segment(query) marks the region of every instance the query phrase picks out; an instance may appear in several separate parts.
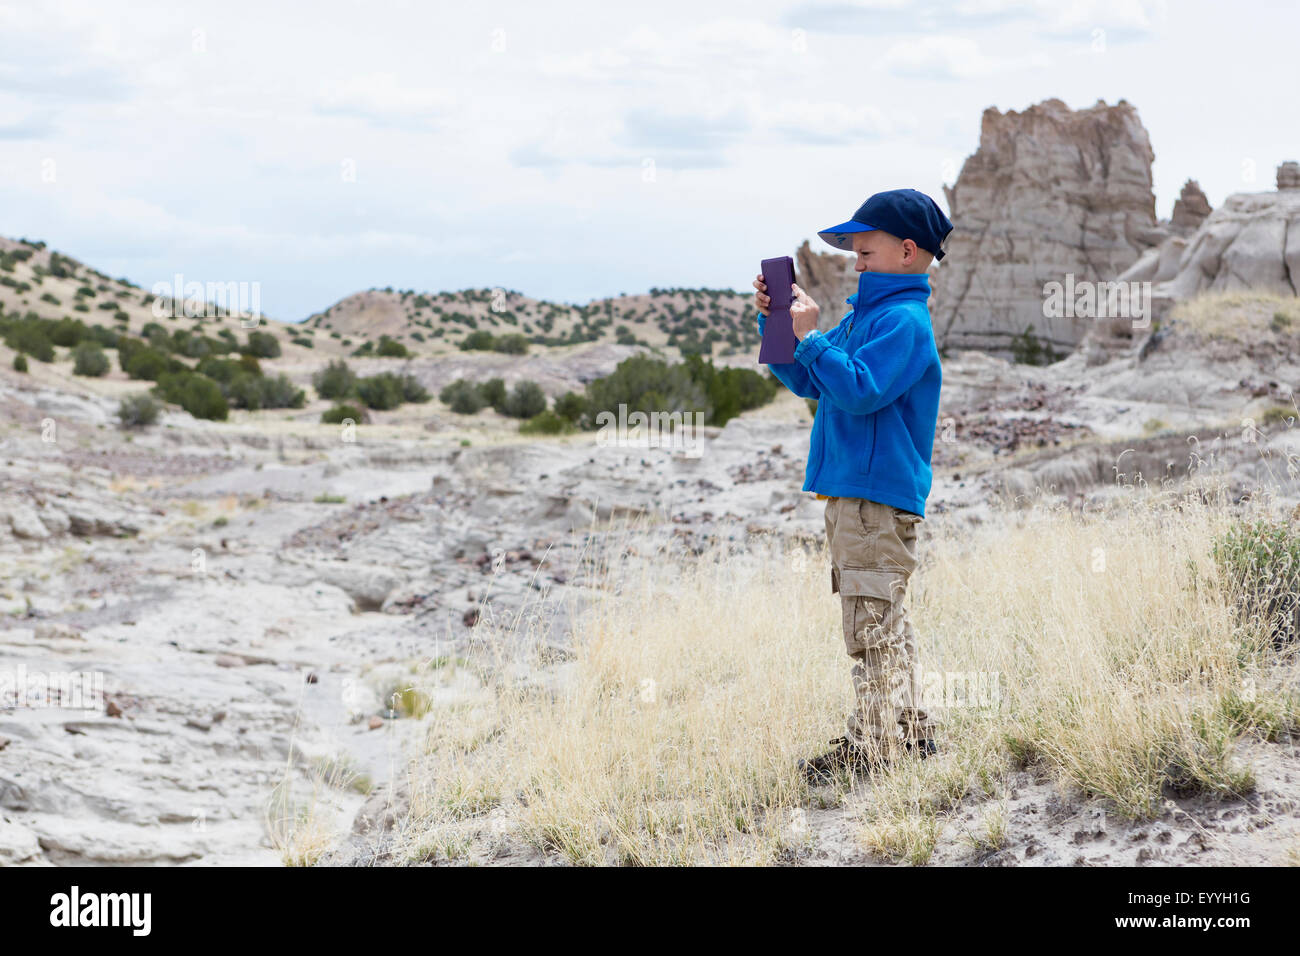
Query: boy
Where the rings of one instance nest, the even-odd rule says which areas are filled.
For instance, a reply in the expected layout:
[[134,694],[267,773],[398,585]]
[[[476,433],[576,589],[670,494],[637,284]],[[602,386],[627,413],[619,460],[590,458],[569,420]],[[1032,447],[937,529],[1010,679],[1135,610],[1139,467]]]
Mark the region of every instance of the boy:
[[[799,765],[813,782],[880,767],[905,750],[923,758],[934,752],[934,722],[922,707],[916,669],[916,639],[903,605],[908,580],[917,563],[917,530],[931,486],[931,459],[941,383],[941,368],[928,312],[928,266],[945,255],[942,245],[953,225],[930,197],[915,190],[897,189],[872,195],[848,221],[818,233],[828,244],[857,253],[858,292],[846,300],[854,309],[824,335],[818,329],[819,306],[795,283],[791,313],[797,345],[792,363],[768,366],[795,395],[818,400],[803,490],[826,500],[825,523],[831,557],[831,591],[840,594],[846,647],[851,659],[856,701],[845,736],[832,741],[831,751]],[[771,305],[761,273],[754,282],[760,335]]]

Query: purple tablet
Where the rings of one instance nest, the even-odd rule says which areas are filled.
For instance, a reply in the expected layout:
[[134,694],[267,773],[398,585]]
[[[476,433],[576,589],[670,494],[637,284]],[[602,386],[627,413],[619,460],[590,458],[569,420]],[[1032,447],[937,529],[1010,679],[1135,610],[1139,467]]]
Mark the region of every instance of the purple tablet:
[[792,257],[785,256],[762,260],[761,270],[771,301],[770,314],[766,320],[758,359],[761,364],[788,364],[794,361],[794,353],[797,342],[793,332],[790,308],[792,301],[791,287],[794,282],[794,263]]

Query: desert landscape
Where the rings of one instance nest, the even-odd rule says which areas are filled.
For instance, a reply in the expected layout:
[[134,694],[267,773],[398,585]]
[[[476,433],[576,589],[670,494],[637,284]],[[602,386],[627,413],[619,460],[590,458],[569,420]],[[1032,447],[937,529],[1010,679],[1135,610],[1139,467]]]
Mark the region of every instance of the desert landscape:
[[[927,685],[945,727],[940,756],[824,788],[802,782],[794,763],[833,733],[850,693],[829,585],[822,503],[801,490],[813,411],[758,367],[754,297],[728,289],[657,289],[572,306],[505,289],[360,291],[297,323],[257,316],[204,288],[159,295],[56,250],[58,236],[0,239],[0,668],[0,865],[468,865],[473,864],[1252,865],[1300,862],[1300,719],[1295,606],[1300,460],[1294,388],[1300,374],[1300,166],[1282,161],[1273,188],[1232,195],[1216,209],[1192,180],[1166,218],[1156,216],[1150,141],[1135,106],[1124,101],[1075,110],[1052,98],[1018,111],[991,110],[945,201],[959,231],[933,278],[932,317],[944,368],[931,494],[911,596]],[[1047,315],[1045,287],[1065,276],[1150,290],[1149,309],[1137,316]],[[821,304],[823,329],[838,323],[857,280],[851,257],[796,247],[796,281]],[[619,405],[689,415],[670,442],[643,426],[609,436],[596,416]],[[68,699],[81,675],[90,678],[84,707]]]

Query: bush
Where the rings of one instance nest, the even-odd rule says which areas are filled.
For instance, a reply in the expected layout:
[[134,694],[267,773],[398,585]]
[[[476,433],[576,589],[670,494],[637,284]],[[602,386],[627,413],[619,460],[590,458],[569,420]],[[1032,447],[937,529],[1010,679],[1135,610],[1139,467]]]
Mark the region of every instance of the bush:
[[165,373],[160,376],[154,390],[163,400],[179,405],[197,419],[224,420],[228,418],[229,405],[218,384],[205,376],[191,371]]
[[54,323],[48,334],[50,341],[55,345],[65,347],[72,347],[90,336],[90,328],[79,320],[66,317]]
[[261,378],[245,371],[241,371],[232,377],[229,381],[222,383],[219,387],[229,403],[235,407],[253,411],[263,408]]
[[639,411],[649,414],[656,412],[712,413],[705,389],[693,379],[686,364],[671,365],[662,360],[640,355],[624,359],[610,375],[592,381],[587,387],[588,419],[593,422],[596,415],[605,410],[617,415],[620,403],[626,405],[628,413]]
[[1212,552],[1239,615],[1243,621],[1256,620],[1265,627],[1277,646],[1294,640],[1300,628],[1300,539],[1289,522],[1272,522],[1260,519],[1250,523],[1241,522],[1233,526],[1214,544]]
[[158,381],[160,376],[171,371],[171,362],[168,356],[154,348],[148,346],[144,346],[129,353],[129,357],[125,357],[119,348],[119,360],[124,371],[131,379]]
[[323,412],[320,421],[327,424],[341,424],[346,418],[358,424],[370,421],[367,411],[350,404],[339,404]]
[[21,353],[16,353],[12,363],[15,371],[23,373],[28,372],[28,364],[26,356]]
[[277,338],[273,334],[260,331],[250,331],[248,335],[248,343],[246,347],[246,353],[259,358],[274,358],[281,355],[281,348]]
[[357,378],[345,361],[340,360],[336,361],[332,360],[325,368],[320,370],[313,376],[312,383],[319,396],[328,399],[340,399],[352,395],[356,389]]
[[401,378],[403,393],[403,401],[420,404],[430,401],[431,396],[427,389],[415,378],[408,374],[403,374]]
[[6,344],[16,351],[25,353],[38,360],[46,363],[54,361],[55,353],[53,344],[50,340],[43,324],[39,320],[33,321],[24,320],[9,329],[5,337]]
[[494,349],[495,339],[491,332],[483,331],[476,331],[468,334],[459,344],[460,350],[475,350],[490,351]]
[[567,421],[576,425],[582,421],[588,410],[588,404],[585,397],[577,393],[571,391],[565,393],[556,399],[553,408],[554,412]]
[[136,395],[128,396],[122,399],[119,405],[118,416],[122,428],[139,428],[155,424],[163,408],[149,393],[141,393]]
[[546,410],[547,401],[544,392],[535,382],[527,381],[521,381],[516,384],[505,400],[502,411],[506,416],[523,419],[530,419]]
[[261,403],[263,408],[301,408],[305,404],[306,398],[305,391],[297,386],[284,374],[279,374],[273,377],[263,377],[259,379],[261,394]]
[[484,402],[498,412],[503,412],[507,396],[507,391],[503,379],[495,377],[480,384],[478,388]]
[[377,355],[384,357],[395,357],[404,358],[409,357],[410,353],[404,344],[393,339],[386,335],[382,335],[377,348]]
[[745,368],[714,367],[711,360],[706,361],[697,354],[689,356],[685,363],[693,379],[704,387],[711,407],[707,420],[708,424],[721,426],[741,412],[767,403],[774,397],[779,386],[776,379]]
[[467,380],[459,379],[445,386],[439,394],[439,399],[450,407],[453,412],[460,414],[474,414],[481,410],[486,403],[479,388]]
[[501,353],[522,355],[528,353],[529,345],[527,337],[518,333],[513,333],[497,337],[492,346],[493,350]]
[[396,376],[390,373],[382,373],[377,375],[359,379],[357,383],[357,393],[364,404],[371,409],[386,410],[396,408],[402,403],[405,392],[403,382]]
[[544,434],[548,435],[568,433],[575,430],[574,424],[569,420],[559,415],[554,410],[546,410],[521,423],[519,430],[521,434]]
[[109,371],[110,365],[109,360],[99,343],[92,341],[85,341],[78,344],[73,351],[74,363],[73,374],[91,377],[101,377]]

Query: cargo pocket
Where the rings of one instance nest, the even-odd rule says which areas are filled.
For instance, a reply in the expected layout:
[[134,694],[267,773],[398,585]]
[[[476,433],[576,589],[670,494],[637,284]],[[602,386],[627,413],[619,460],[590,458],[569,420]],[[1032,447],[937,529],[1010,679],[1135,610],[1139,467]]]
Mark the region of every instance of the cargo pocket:
[[845,596],[859,596],[883,599],[892,603],[902,599],[907,584],[907,574],[901,571],[879,570],[846,567],[839,569],[838,581],[840,593]]
[[894,608],[902,599],[907,579],[905,574],[897,572],[846,567],[839,569],[838,580],[842,605],[843,630],[847,653],[852,656],[890,644],[893,639]]

